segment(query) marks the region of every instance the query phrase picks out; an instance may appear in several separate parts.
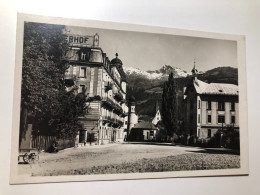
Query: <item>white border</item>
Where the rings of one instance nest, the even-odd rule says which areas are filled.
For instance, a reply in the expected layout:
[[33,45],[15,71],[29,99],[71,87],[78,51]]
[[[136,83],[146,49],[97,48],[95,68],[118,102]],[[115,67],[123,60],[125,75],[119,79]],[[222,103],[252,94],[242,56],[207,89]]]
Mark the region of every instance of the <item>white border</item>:
[[[248,162],[248,145],[247,102],[245,52],[245,37],[242,35],[235,35],[214,33],[186,30],[139,25],[120,23],[106,22],[90,20],[71,19],[24,14],[18,14],[17,26],[17,30],[15,72],[13,111],[12,143],[11,162],[10,184],[32,183],[53,182],[86,181],[107,180],[133,179],[156,178],[183,177],[212,176],[237,175],[248,175],[249,171]],[[240,137],[240,158],[241,168],[237,169],[208,170],[190,171],[161,172],[153,173],[116,174],[97,175],[69,176],[58,176],[30,177],[20,176],[16,175],[18,166],[17,162],[19,137],[19,121],[21,89],[22,56],[23,50],[23,35],[24,21],[38,22],[74,26],[121,30],[143,32],[178,35],[227,40],[237,41],[237,46],[239,85],[239,106]]]

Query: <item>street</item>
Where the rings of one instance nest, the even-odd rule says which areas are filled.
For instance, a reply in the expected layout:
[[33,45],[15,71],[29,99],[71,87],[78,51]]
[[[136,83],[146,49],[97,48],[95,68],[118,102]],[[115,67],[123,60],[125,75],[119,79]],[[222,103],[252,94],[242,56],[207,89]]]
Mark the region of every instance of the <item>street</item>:
[[60,151],[57,153],[49,153],[43,152],[39,154],[40,160],[29,164],[19,164],[19,175],[25,175],[23,174],[34,176],[84,174],[94,174],[138,172],[164,171],[185,170],[204,169],[235,168],[239,168],[239,155],[213,153],[205,153],[204,149],[195,147],[179,146],[173,146],[169,144],[136,143],[135,143],[116,143],[118,144],[96,145],[74,148],[70,148]]

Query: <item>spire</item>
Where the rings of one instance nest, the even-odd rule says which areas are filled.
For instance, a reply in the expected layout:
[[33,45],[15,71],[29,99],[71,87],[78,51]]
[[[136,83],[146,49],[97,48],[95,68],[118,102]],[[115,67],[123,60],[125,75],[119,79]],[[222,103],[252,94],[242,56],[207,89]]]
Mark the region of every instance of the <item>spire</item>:
[[155,115],[159,109],[159,105],[158,100],[156,100],[155,109]]
[[118,53],[115,54],[116,58],[118,58]]
[[198,71],[197,72],[196,65],[196,58],[194,56],[194,66],[191,72],[192,72],[193,75],[196,75]]

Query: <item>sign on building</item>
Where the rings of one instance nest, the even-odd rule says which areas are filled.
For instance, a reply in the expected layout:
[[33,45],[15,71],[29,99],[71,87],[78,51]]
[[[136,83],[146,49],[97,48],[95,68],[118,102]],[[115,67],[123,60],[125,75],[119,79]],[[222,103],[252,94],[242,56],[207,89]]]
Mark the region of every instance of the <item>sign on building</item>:
[[96,34],[93,36],[85,36],[72,34],[68,34],[67,36],[67,40],[70,45],[71,46],[88,47],[99,47],[99,36],[100,35]]

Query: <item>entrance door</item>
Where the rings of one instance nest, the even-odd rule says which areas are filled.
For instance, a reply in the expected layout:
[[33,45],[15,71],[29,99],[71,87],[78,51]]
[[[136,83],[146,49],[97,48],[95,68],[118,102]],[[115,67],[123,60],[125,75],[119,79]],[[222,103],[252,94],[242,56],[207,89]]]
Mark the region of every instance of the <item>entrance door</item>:
[[80,131],[79,138],[79,143],[84,143],[84,142],[86,138],[86,131],[82,130],[84,131]]

